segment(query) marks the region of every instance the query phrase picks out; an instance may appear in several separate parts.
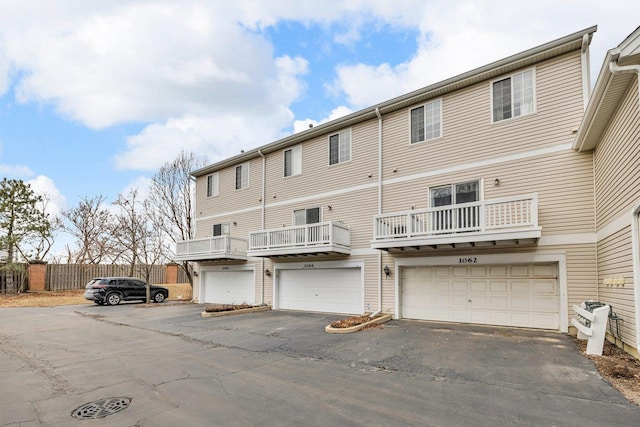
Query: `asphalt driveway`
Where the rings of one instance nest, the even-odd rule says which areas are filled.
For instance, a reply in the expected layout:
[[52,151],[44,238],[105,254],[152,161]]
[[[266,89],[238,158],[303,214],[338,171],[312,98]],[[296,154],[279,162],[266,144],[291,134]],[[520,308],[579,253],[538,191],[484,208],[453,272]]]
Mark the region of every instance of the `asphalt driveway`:
[[[625,399],[598,375],[591,362],[578,354],[572,341],[560,333],[425,322],[391,321],[381,328],[348,335],[325,334],[323,327],[340,316],[285,312],[267,312],[216,318],[201,318],[202,305],[124,305],[114,307],[82,306],[0,309],[0,425],[200,426],[215,425],[315,425],[322,426],[381,425],[486,426],[511,425],[640,425],[640,408]],[[130,404],[106,412],[111,415],[95,420],[77,419],[76,408],[116,396],[130,399]]]

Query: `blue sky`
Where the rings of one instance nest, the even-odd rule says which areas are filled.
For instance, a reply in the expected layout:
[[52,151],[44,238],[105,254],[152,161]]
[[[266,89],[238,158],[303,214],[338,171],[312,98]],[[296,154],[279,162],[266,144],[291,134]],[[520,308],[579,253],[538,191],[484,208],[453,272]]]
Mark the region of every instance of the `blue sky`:
[[52,197],[51,213],[74,207],[82,197],[105,196],[109,203],[132,186],[144,193],[150,176],[165,162],[174,159],[181,150],[193,151],[211,163],[303,129],[436,82],[593,25],[599,26],[591,46],[592,76],[600,69],[606,50],[617,45],[640,24],[640,1],[538,1],[532,4],[508,1],[352,0],[299,1],[111,0],[3,0],[0,4],[0,177],[17,178],[30,182],[33,188]]

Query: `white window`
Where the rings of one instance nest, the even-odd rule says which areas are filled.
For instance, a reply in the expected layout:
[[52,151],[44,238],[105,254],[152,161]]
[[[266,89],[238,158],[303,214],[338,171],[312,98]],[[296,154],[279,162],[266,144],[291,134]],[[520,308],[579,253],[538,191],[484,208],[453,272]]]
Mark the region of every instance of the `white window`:
[[520,73],[516,74],[501,80],[493,82],[492,87],[492,107],[493,111],[492,118],[494,122],[529,114],[534,112],[534,70],[533,69]]
[[214,224],[213,227],[213,236],[216,237],[216,236],[229,235],[230,233],[230,228],[229,223],[222,223],[218,224]]
[[249,163],[244,163],[244,164],[237,166],[235,170],[235,189],[237,190],[241,189],[248,188],[249,184]]
[[218,195],[218,184],[219,180],[218,178],[218,174],[217,172],[207,176],[207,197],[214,197]]
[[302,174],[301,173],[302,153],[301,146],[299,145],[284,151],[284,175],[285,177]]
[[411,130],[411,144],[438,138],[442,135],[442,100],[439,99],[434,101],[427,103],[422,106],[410,110]]
[[314,208],[302,209],[294,211],[294,225],[302,225],[320,223],[320,210],[319,206]]
[[352,160],[351,159],[351,129],[329,136],[329,164],[332,165]]

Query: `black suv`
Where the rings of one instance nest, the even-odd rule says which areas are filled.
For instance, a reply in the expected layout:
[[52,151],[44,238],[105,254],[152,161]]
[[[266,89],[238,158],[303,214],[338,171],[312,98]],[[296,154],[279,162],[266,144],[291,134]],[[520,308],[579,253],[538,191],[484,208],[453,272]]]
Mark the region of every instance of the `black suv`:
[[[86,286],[84,295],[85,299],[92,301],[100,305],[117,305],[123,300],[137,300],[146,301],[146,283],[139,279],[128,277],[102,277],[91,279]],[[150,297],[153,302],[160,303],[167,299],[169,295],[168,289],[160,286],[150,285]]]

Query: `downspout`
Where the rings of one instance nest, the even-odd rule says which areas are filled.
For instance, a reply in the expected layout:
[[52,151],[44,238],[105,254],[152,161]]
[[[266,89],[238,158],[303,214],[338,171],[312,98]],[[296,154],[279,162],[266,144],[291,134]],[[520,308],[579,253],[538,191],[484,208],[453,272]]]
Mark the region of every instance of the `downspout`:
[[[266,191],[266,158],[259,148],[257,152],[262,159],[262,190],[261,201],[262,205],[261,210],[261,230],[265,230],[265,217],[266,197],[265,199]],[[265,304],[264,294],[265,286],[264,271],[265,273],[265,263],[264,258],[261,258],[261,305]]]
[[[375,109],[375,113],[378,119],[378,214],[381,214],[382,210],[382,116],[377,106]],[[382,312],[382,278],[381,274],[382,270],[382,252],[378,249],[378,307],[377,311],[371,314],[370,317],[374,318]]]
[[583,109],[586,110],[590,97],[591,93],[590,72],[589,40],[591,34],[584,34],[583,37],[581,51],[581,61],[582,79],[583,101]]
[[[194,214],[192,219],[193,223],[193,236],[195,237],[197,234],[197,223],[195,216],[196,216],[195,212],[197,212],[197,198],[194,190],[192,203]],[[201,283],[200,279],[198,277],[198,301],[202,294]],[[193,184],[195,186],[197,179],[190,174],[189,179]],[[193,275],[192,280],[196,281],[195,280],[197,273],[194,267],[193,271]],[[193,289],[192,290],[192,296],[190,302],[194,303],[195,301]]]
[[[636,350],[640,353],[640,291],[637,280],[640,280],[640,267],[637,263],[638,255],[638,223],[639,219],[637,217],[638,209],[633,211],[632,222],[632,253],[634,261],[634,277],[635,313],[636,323],[635,327],[636,331]],[[640,65],[635,65],[621,66],[617,64],[617,60],[612,60],[609,64],[609,69],[612,74],[622,74],[635,73],[638,81],[637,83],[638,95],[638,107],[640,110]]]

